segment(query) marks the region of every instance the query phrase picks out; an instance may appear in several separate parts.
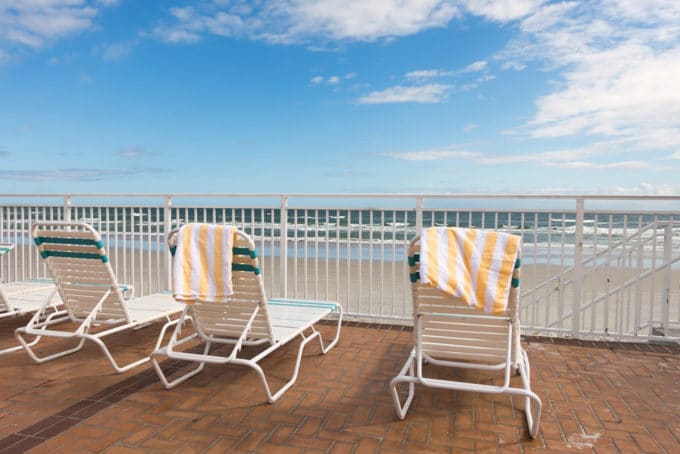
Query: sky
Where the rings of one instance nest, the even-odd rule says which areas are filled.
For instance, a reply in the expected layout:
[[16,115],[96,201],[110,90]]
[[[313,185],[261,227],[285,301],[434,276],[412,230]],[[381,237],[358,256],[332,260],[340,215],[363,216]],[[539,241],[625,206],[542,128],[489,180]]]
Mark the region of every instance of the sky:
[[570,1],[526,0],[167,0],[0,0],[0,193],[455,193],[680,195],[680,0],[602,0]]

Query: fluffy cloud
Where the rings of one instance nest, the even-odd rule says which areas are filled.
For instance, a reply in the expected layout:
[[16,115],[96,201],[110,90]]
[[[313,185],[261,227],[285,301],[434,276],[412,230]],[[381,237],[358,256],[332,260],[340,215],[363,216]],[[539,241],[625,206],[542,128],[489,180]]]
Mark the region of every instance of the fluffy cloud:
[[242,36],[270,42],[288,44],[305,42],[311,38],[324,38],[330,40],[373,41],[381,38],[404,36],[416,33],[426,29],[445,26],[451,19],[460,14],[456,2],[443,0],[377,0],[368,2],[363,0],[269,0],[253,5],[241,0],[230,2],[201,2],[192,7],[170,9],[172,19],[154,28],[153,35],[162,40],[172,42],[195,42],[203,33],[224,36]]
[[193,42],[203,34],[213,34],[225,36],[242,36],[277,43],[292,44],[318,38],[337,41],[374,41],[378,39],[411,35],[427,29],[446,26],[452,19],[461,17],[466,13],[501,23],[517,20],[534,12],[545,0],[314,0],[266,0],[254,3],[243,0],[223,1],[204,1],[187,8],[174,8],[170,10],[173,19],[157,26],[152,33],[159,39],[172,42],[182,41]]
[[100,3],[116,3],[111,1],[105,2],[93,2],[85,0],[28,0],[18,1],[0,0],[0,41],[36,48],[41,47],[57,39],[92,27],[92,22],[98,11],[96,6]]
[[475,159],[480,157],[483,155],[479,152],[448,148],[436,149],[407,152],[387,152],[378,154],[381,156],[402,160],[413,161],[429,161],[447,159]]
[[499,154],[468,150],[461,145],[452,145],[438,149],[434,149],[379,153],[380,156],[401,160],[412,161],[426,161],[460,159],[467,160],[480,165],[495,165],[524,164],[531,163],[548,167],[556,167],[570,169],[600,169],[633,170],[651,167],[650,161],[623,159],[619,149],[626,144],[620,140],[615,147],[609,141],[602,141],[580,147],[558,149],[535,153],[516,153],[508,152]]
[[349,73],[344,76],[333,75],[326,78],[320,75],[318,75],[309,80],[312,85],[319,85],[325,82],[327,84],[332,85],[336,85],[340,84],[344,80],[350,80],[356,78],[357,74],[355,73]]
[[574,136],[589,136],[615,140],[624,138],[631,149],[662,150],[680,146],[680,92],[676,86],[680,76],[680,2],[653,0],[642,2],[631,0],[599,0],[563,2],[544,6],[521,22],[521,35],[498,55],[505,67],[521,69],[532,63],[538,63],[559,74],[551,92],[537,99],[535,115],[521,130],[531,137],[539,139]]
[[359,98],[357,103],[364,104],[404,103],[438,103],[444,100],[450,88],[450,85],[438,84],[428,84],[420,86],[394,86],[381,91],[375,91]]
[[469,74],[476,74],[475,79],[459,86],[457,91],[466,91],[477,87],[480,83],[495,79],[495,76],[488,73],[488,62],[482,59],[457,70],[427,69],[410,71],[403,76],[405,80],[410,86],[398,85],[379,91],[372,92],[358,99],[359,104],[400,103],[408,102],[433,103],[442,102],[450,92],[454,89],[454,85],[441,83],[426,83],[434,79],[463,77]]
[[475,15],[480,16],[493,21],[502,23],[522,18],[536,11],[546,0],[464,0],[460,2],[462,7],[469,12]]

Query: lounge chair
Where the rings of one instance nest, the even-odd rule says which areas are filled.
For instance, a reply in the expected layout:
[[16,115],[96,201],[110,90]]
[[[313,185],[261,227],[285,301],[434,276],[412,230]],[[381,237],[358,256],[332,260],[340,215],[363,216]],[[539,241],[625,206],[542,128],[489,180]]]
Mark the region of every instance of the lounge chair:
[[[538,431],[541,409],[541,400],[531,389],[528,357],[520,345],[519,302],[519,256],[516,261],[505,312],[500,314],[488,313],[468,304],[433,286],[421,282],[420,235],[410,242],[408,256],[412,289],[415,345],[399,374],[391,380],[390,386],[397,414],[400,419],[404,418],[413,400],[415,384],[445,389],[486,393],[504,393],[523,397],[525,414],[531,437],[535,437]],[[434,366],[454,367],[503,372],[504,380],[502,385],[495,385],[426,377],[423,370],[424,363]],[[512,371],[518,372],[522,382],[522,388],[510,386]],[[408,383],[408,392],[402,405],[397,386],[404,383]]]
[[[176,326],[169,343],[151,354],[151,361],[163,385],[169,389],[198,374],[206,364],[232,364],[248,366],[256,371],[262,383],[268,402],[274,402],[297,381],[304,346],[318,338],[323,354],[327,353],[338,342],[342,317],[342,307],[336,302],[277,299],[267,300],[254,244],[247,234],[233,228],[233,257],[231,265],[231,276],[233,293],[226,301],[212,302],[197,300],[187,304],[179,320],[170,322],[164,327]],[[301,340],[292,377],[273,394],[259,362],[271,353],[297,337]],[[157,361],[160,357],[199,363],[196,367],[170,382]],[[315,323],[334,313],[338,320],[334,339],[326,347],[320,334],[315,327]],[[205,344],[202,353],[180,352],[175,349],[190,339],[198,338]],[[261,351],[253,356],[245,358],[239,356],[242,346],[262,346]],[[212,344],[227,344],[233,346],[230,351],[222,355],[209,353]],[[173,253],[182,230],[170,232],[168,241]],[[195,332],[191,335],[180,338],[182,328],[189,320],[192,324]]]
[[[115,361],[103,339],[112,334],[144,326],[163,319],[170,320],[170,316],[181,311],[183,306],[173,300],[170,293],[160,293],[126,300],[123,293],[130,289],[118,284],[99,234],[90,225],[83,223],[53,222],[40,222],[33,225],[31,233],[41,255],[46,261],[50,272],[55,282],[65,309],[54,314],[46,315],[49,302],[45,302],[25,327],[16,328],[15,335],[30,357],[39,364],[80,350],[87,339],[99,346],[115,371],[121,373],[146,362],[150,359],[146,357],[121,366]],[[40,358],[32,348],[44,336],[79,340],[78,345]],[[56,325],[69,321],[79,324],[75,330],[55,329]],[[36,337],[29,343],[24,339],[24,335]]]
[[[30,279],[32,280],[4,283],[0,286],[0,320],[8,318],[32,313],[38,310],[46,300],[50,302],[48,307],[54,312],[61,303],[54,282],[50,279]],[[0,258],[13,249],[14,244],[3,244],[0,244]],[[20,350],[24,347],[18,345],[13,347],[0,350],[0,355]]]

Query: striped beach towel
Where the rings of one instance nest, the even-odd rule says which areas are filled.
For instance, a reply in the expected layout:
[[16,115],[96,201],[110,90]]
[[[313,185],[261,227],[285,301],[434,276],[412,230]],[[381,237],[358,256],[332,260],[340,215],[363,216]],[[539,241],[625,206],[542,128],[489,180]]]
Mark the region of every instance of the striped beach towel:
[[437,227],[423,229],[420,239],[420,278],[422,283],[431,285],[487,313],[502,314],[506,310],[512,277],[520,246],[520,237],[502,232],[495,232],[473,229]]
[[233,294],[232,283],[232,259],[235,227],[231,226],[199,223],[190,223],[181,227],[178,233],[177,244],[173,265],[173,297],[178,301],[190,304],[198,300],[208,302],[226,302],[229,296]]

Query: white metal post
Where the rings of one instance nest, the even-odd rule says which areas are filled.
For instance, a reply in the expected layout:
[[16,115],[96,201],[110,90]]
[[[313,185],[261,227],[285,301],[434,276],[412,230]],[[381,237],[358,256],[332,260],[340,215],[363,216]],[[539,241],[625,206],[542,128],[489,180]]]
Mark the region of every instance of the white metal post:
[[286,299],[287,295],[287,269],[288,261],[287,252],[288,246],[287,231],[288,233],[287,224],[287,217],[288,197],[281,195],[280,214],[280,277],[281,281],[280,286],[281,296]]
[[64,221],[67,222],[71,222],[71,214],[72,200],[71,196],[64,196]]
[[419,235],[423,227],[423,197],[417,197],[416,200],[416,234]]
[[172,196],[167,195],[163,198],[165,199],[164,208],[164,229],[163,234],[165,246],[166,268],[166,274],[167,284],[165,288],[170,288],[172,282],[171,278],[172,272],[172,257],[167,243],[168,235],[171,229],[172,200]]
[[662,327],[665,336],[668,335],[669,325],[670,290],[671,276],[672,234],[672,222],[670,221],[664,230],[664,245],[663,258],[665,267],[663,275],[663,297],[664,299],[662,307]]
[[583,264],[583,238],[584,216],[584,198],[577,198],[576,203],[575,247],[574,262],[574,284],[572,308],[572,337],[576,339],[580,338],[581,302],[584,275]]

